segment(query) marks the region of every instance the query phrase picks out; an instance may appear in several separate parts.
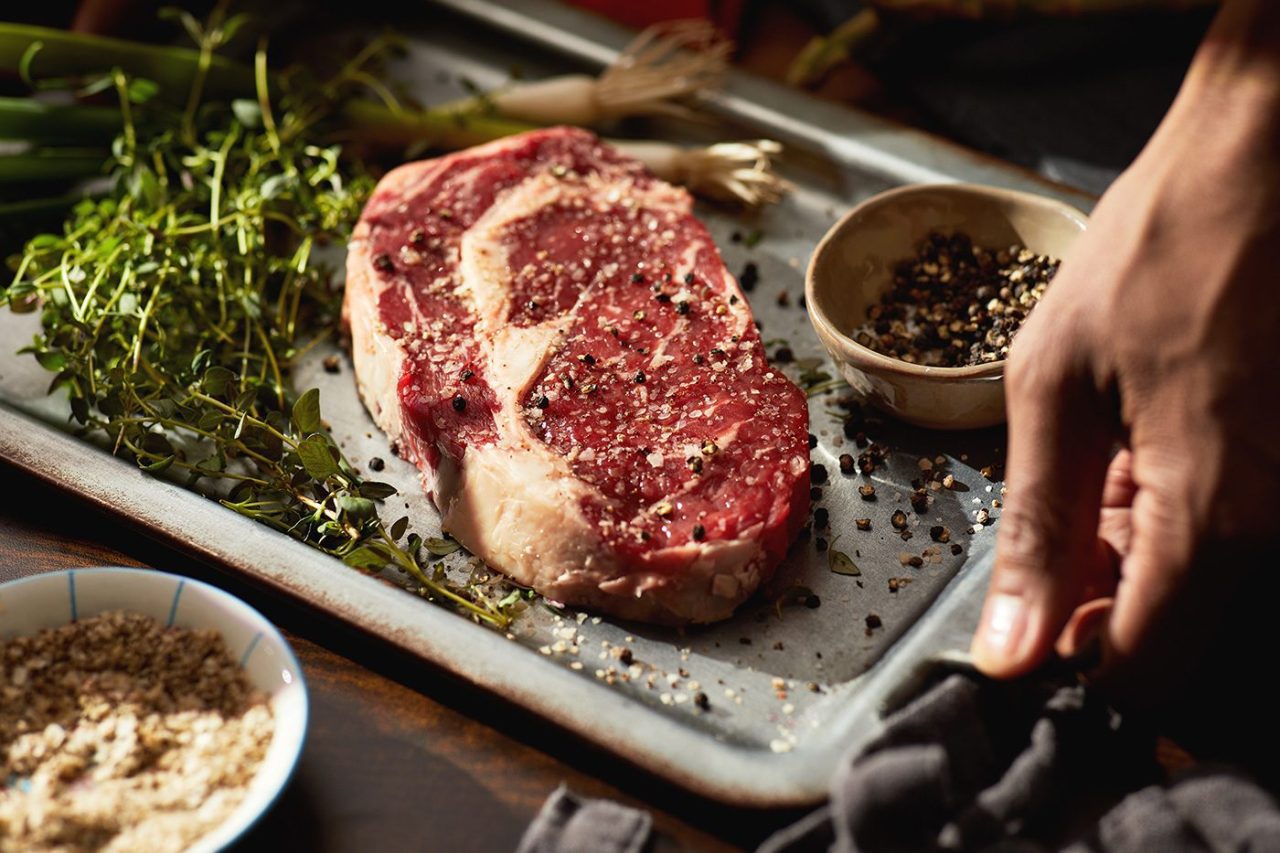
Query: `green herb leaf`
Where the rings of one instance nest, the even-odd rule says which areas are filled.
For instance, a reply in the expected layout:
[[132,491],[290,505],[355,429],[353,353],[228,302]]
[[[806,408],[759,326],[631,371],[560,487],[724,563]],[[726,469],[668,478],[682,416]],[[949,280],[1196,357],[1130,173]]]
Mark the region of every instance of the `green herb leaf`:
[[233,388],[237,378],[234,373],[226,367],[215,365],[206,371],[203,378],[203,384],[207,392],[214,396],[223,396],[229,388]]
[[320,412],[319,389],[313,388],[303,393],[294,404],[292,411],[292,421],[301,433],[306,434],[319,432],[322,428]]
[[346,565],[356,568],[368,570],[379,570],[391,562],[387,555],[377,548],[369,545],[365,545],[354,549],[341,557]]
[[846,553],[831,548],[828,552],[828,565],[831,572],[842,575],[851,576],[859,576],[862,574],[860,569]]
[[350,520],[363,521],[377,517],[376,504],[370,499],[348,495],[341,495],[337,501],[339,507]]
[[143,104],[150,100],[159,93],[160,89],[159,85],[153,81],[143,78],[132,78],[127,85],[127,97],[133,104]]
[[76,396],[70,399],[70,406],[72,414],[72,418],[80,424],[87,424],[90,416],[89,408],[86,398]]
[[160,473],[171,467],[176,457],[170,455],[157,460],[140,464],[142,469],[154,474]]
[[783,607],[804,604],[815,594],[809,587],[799,584],[795,584],[783,592],[774,600],[774,607],[777,618],[783,618]]
[[261,106],[255,101],[247,99],[237,99],[232,101],[231,108],[238,122],[246,128],[255,129],[262,127],[262,113]]
[[376,500],[383,500],[397,494],[398,490],[394,487],[385,483],[374,481],[364,481],[358,488],[360,495],[364,497]]
[[308,475],[318,480],[323,480],[338,473],[339,469],[328,444],[324,439],[318,436],[313,436],[300,443],[297,448],[297,453]]
[[205,41],[205,31],[198,19],[190,13],[178,7],[166,6],[158,10],[157,15],[163,20],[178,21],[186,31],[192,42],[201,43]]
[[173,455],[175,451],[169,439],[160,433],[152,432],[148,432],[142,438],[140,442],[141,449],[147,453],[157,455]]
[[28,252],[40,252],[58,249],[63,246],[64,240],[60,235],[48,234],[41,234],[34,237],[28,242],[27,249]]
[[430,554],[434,556],[441,557],[449,555],[461,549],[460,543],[450,539],[446,539],[430,537],[423,540],[423,545]]
[[60,371],[67,365],[66,354],[62,352],[45,350],[36,352],[35,357],[42,368],[51,371]]
[[831,380],[832,376],[828,373],[820,369],[814,368],[801,373],[798,378],[798,382],[801,387],[807,389],[811,389]]
[[218,29],[220,43],[224,44],[232,40],[242,27],[254,20],[254,15],[249,13],[239,13],[228,18]]

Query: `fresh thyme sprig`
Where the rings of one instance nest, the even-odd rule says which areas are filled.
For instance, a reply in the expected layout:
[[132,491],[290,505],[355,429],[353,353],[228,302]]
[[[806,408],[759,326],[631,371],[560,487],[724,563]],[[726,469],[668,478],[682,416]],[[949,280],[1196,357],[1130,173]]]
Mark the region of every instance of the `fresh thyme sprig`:
[[264,47],[257,53],[255,98],[228,102],[207,99],[202,86],[226,27],[191,29],[200,42],[202,60],[182,106],[166,106],[155,85],[116,70],[92,85],[116,89],[123,123],[107,163],[113,189],[102,198],[79,201],[69,214],[61,234],[40,234],[27,242],[11,284],[0,292],[0,302],[17,311],[40,310],[42,331],[28,349],[54,376],[50,390],[65,390],[80,433],[104,436],[113,450],[149,472],[177,478],[233,509],[368,571],[393,566],[413,577],[426,595],[500,628],[509,621],[504,608],[474,586],[457,587],[429,560],[457,549],[456,543],[407,534],[408,518],[386,524],[377,505],[396,491],[386,484],[361,478],[344,457],[321,418],[318,390],[295,395],[288,376],[300,357],[335,330],[340,295],[331,268],[319,256],[320,247],[346,240],[373,182],[335,146],[319,145],[325,122],[366,69],[349,65],[338,78],[297,92],[268,87]]

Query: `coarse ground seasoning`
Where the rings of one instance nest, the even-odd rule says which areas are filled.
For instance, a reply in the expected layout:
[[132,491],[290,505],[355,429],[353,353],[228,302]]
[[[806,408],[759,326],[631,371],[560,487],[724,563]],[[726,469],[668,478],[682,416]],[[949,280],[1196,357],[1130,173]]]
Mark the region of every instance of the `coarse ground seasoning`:
[[1059,269],[1060,261],[1016,245],[997,250],[974,245],[965,233],[946,235],[935,231],[926,238],[915,257],[898,262],[894,267],[892,287],[868,311],[868,320],[853,331],[854,341],[875,351],[909,362],[928,366],[955,367],[973,366],[1005,359],[1015,335]]
[[274,724],[266,696],[253,690],[216,631],[165,627],[148,616],[115,611],[0,643],[0,851],[181,851],[223,822],[243,799],[272,739]]

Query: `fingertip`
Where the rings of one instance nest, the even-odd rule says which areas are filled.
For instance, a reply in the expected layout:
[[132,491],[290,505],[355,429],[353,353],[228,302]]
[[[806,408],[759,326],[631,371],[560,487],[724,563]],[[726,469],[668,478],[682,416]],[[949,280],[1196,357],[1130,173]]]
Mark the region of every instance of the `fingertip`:
[[1003,592],[994,592],[989,595],[984,607],[978,630],[971,644],[970,655],[976,667],[985,674],[994,678],[1012,678],[1031,670],[1040,662],[1035,656],[1035,649],[1027,644],[1029,623],[1031,617],[1029,604],[1023,597]]

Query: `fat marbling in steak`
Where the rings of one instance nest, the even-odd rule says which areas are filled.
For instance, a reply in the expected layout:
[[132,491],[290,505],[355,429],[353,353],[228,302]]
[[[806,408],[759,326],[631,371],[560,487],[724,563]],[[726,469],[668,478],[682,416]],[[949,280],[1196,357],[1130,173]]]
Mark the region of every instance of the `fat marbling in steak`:
[[521,135],[445,157],[401,166],[379,182],[350,243],[345,309],[360,392],[377,422],[422,471],[425,486],[442,515],[443,528],[490,566],[556,600],[630,618],[669,624],[723,619],[773,571],[808,514],[807,404],[802,392],[768,363],[748,306],[704,227],[692,215],[690,197],[583,130],[558,128]]

